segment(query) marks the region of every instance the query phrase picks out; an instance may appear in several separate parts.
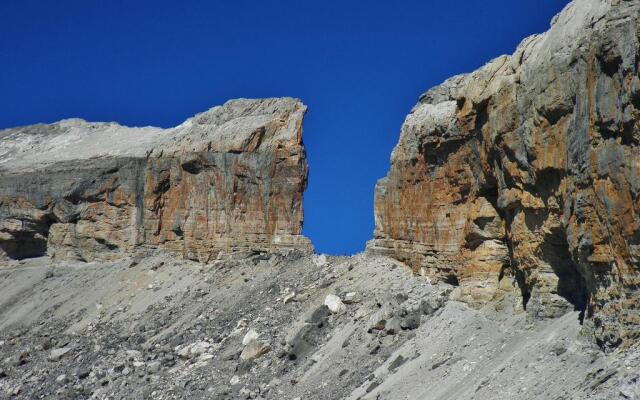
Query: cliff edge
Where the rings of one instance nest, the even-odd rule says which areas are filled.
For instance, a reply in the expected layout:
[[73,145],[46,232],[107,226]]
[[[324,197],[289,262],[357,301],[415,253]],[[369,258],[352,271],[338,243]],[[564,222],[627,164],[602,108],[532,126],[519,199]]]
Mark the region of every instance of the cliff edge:
[[298,100],[286,98],[233,100],[195,116],[175,128],[165,129],[152,127],[132,128],[113,123],[94,123],[76,119],[0,131],[0,258],[19,259],[48,254],[55,258],[94,260],[112,260],[131,254],[139,248],[160,248],[197,261],[210,261],[222,253],[257,252],[281,248],[312,249],[310,241],[301,235],[303,219],[303,192],[306,187],[308,169],[302,139],[302,120],[307,107]]
[[472,306],[481,307],[491,301],[500,304],[506,293],[519,293],[521,307],[535,319],[560,316],[571,310],[581,310],[585,328],[604,349],[639,339],[640,328],[640,80],[640,4],[636,1],[602,0],[574,0],[554,19],[548,32],[525,39],[512,56],[501,56],[471,74],[454,77],[423,94],[404,122],[387,177],[378,182],[375,193],[375,235],[368,247],[371,252],[389,255],[408,264],[415,272],[460,286],[461,298]]

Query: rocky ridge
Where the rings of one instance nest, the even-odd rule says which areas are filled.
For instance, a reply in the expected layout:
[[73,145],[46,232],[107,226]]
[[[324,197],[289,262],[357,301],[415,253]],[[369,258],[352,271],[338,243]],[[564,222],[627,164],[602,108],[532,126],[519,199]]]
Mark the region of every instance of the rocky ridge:
[[473,73],[454,77],[423,94],[404,122],[387,177],[378,182],[375,194],[375,235],[368,247],[373,253],[389,255],[410,265],[415,273],[460,286],[464,301],[475,307],[502,300],[506,293],[521,293],[521,307],[533,318],[557,317],[574,310],[581,311],[585,328],[604,349],[638,341],[640,329],[640,140],[640,4],[636,1],[604,0],[574,0],[553,20],[549,32],[524,39],[512,56],[501,56]]
[[302,196],[307,182],[307,162],[302,140],[302,122],[306,107],[298,99],[233,100],[195,116],[177,127],[165,130],[151,127],[131,128],[112,123],[92,123],[81,120],[67,120],[48,125],[37,125],[0,131],[0,258],[19,259],[47,254],[54,258],[75,258],[88,261],[118,259],[141,249],[159,248],[202,262],[212,260],[224,253],[253,252],[281,248],[312,249],[309,241],[301,235],[303,216]]

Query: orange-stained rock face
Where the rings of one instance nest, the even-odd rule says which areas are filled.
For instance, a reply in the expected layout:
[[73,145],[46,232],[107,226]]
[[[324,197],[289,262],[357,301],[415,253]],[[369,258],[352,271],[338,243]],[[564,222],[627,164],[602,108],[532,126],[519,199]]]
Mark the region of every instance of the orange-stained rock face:
[[309,243],[301,236],[302,218],[302,196],[306,183],[306,161],[301,153],[281,155],[261,152],[241,153],[199,153],[197,157],[201,166],[197,168],[185,167],[184,161],[177,158],[161,158],[153,160],[148,164],[145,176],[143,227],[144,242],[184,254],[187,258],[205,261],[215,258],[220,251],[255,250],[267,250],[272,247],[306,247]]
[[[164,130],[153,128],[128,128],[113,124],[93,124],[72,120],[49,125],[20,128],[1,132],[4,159],[0,159],[0,252],[4,258],[21,258],[47,254],[54,257],[107,260],[122,258],[140,246],[163,249],[205,262],[215,259],[223,252],[259,252],[288,248],[311,250],[311,243],[301,234],[303,218],[302,197],[307,183],[307,162],[302,140],[302,120],[306,107],[295,99],[266,99],[262,100],[235,100],[198,115],[175,128]],[[25,142],[33,144],[28,150],[20,146]]]
[[502,300],[510,290],[521,298],[522,306],[533,317],[541,318],[561,315],[572,308],[584,311],[585,327],[604,348],[640,338],[640,92],[640,6],[637,2],[575,0],[555,19],[549,32],[524,40],[512,57],[500,57],[470,75],[457,76],[424,94],[404,122],[399,143],[393,152],[389,174],[377,184],[375,199],[375,233],[368,250],[390,255],[407,263],[415,272],[459,285],[462,299],[475,306]]

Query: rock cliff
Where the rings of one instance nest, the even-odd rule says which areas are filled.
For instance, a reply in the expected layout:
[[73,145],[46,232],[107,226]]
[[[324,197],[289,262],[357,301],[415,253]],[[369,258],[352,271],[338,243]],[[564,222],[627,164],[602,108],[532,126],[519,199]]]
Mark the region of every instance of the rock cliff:
[[194,260],[205,261],[216,258],[221,252],[251,252],[282,248],[311,249],[311,244],[301,233],[303,218],[302,196],[307,182],[307,162],[302,140],[302,122],[306,107],[298,100],[297,99],[234,100],[195,116],[177,127],[165,130],[151,127],[131,128],[112,123],[93,123],[80,120],[66,120],[48,125],[37,125],[0,131],[0,258],[20,259],[48,254],[53,257],[92,260],[118,259],[140,247],[164,249]]
[[415,272],[460,286],[461,298],[477,308],[493,300],[499,305],[506,293],[517,293],[522,307],[534,318],[556,317],[574,309],[583,311],[584,331],[593,335],[601,348],[614,347],[640,337],[640,81],[640,2],[615,0],[574,0],[552,21],[549,32],[524,39],[512,56],[501,56],[471,74],[456,76],[423,94],[402,125],[399,143],[393,151],[389,174],[378,182],[375,193],[375,233],[368,250],[389,255],[410,265]]

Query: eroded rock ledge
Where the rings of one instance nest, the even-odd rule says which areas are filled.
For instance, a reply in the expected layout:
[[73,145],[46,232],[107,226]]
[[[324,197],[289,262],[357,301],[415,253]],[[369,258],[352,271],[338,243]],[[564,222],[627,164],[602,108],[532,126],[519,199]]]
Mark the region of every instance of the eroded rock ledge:
[[390,255],[410,265],[416,273],[460,285],[464,301],[479,307],[491,300],[499,302],[506,292],[520,293],[525,311],[538,318],[558,316],[573,308],[584,311],[585,327],[604,348],[637,339],[640,334],[640,129],[639,26],[640,4],[636,1],[602,0],[575,0],[555,19],[547,33],[526,38],[512,56],[499,57],[473,73],[455,77],[423,94],[402,125],[400,140],[391,157],[391,167],[387,177],[379,181],[375,193],[375,239],[368,244],[370,251]]
[[256,100],[234,100],[195,116],[177,127],[165,130],[151,127],[131,128],[112,123],[93,123],[80,120],[66,120],[48,125],[37,125],[0,131],[0,257],[18,259],[48,254],[57,258],[77,258],[85,260],[112,260],[130,254],[140,246],[164,249],[194,260],[207,261],[216,257],[222,252],[257,251],[284,248],[312,249],[309,240],[301,235],[303,216],[302,198],[307,181],[307,162],[302,140],[302,122],[306,107],[298,100],[286,98]]

